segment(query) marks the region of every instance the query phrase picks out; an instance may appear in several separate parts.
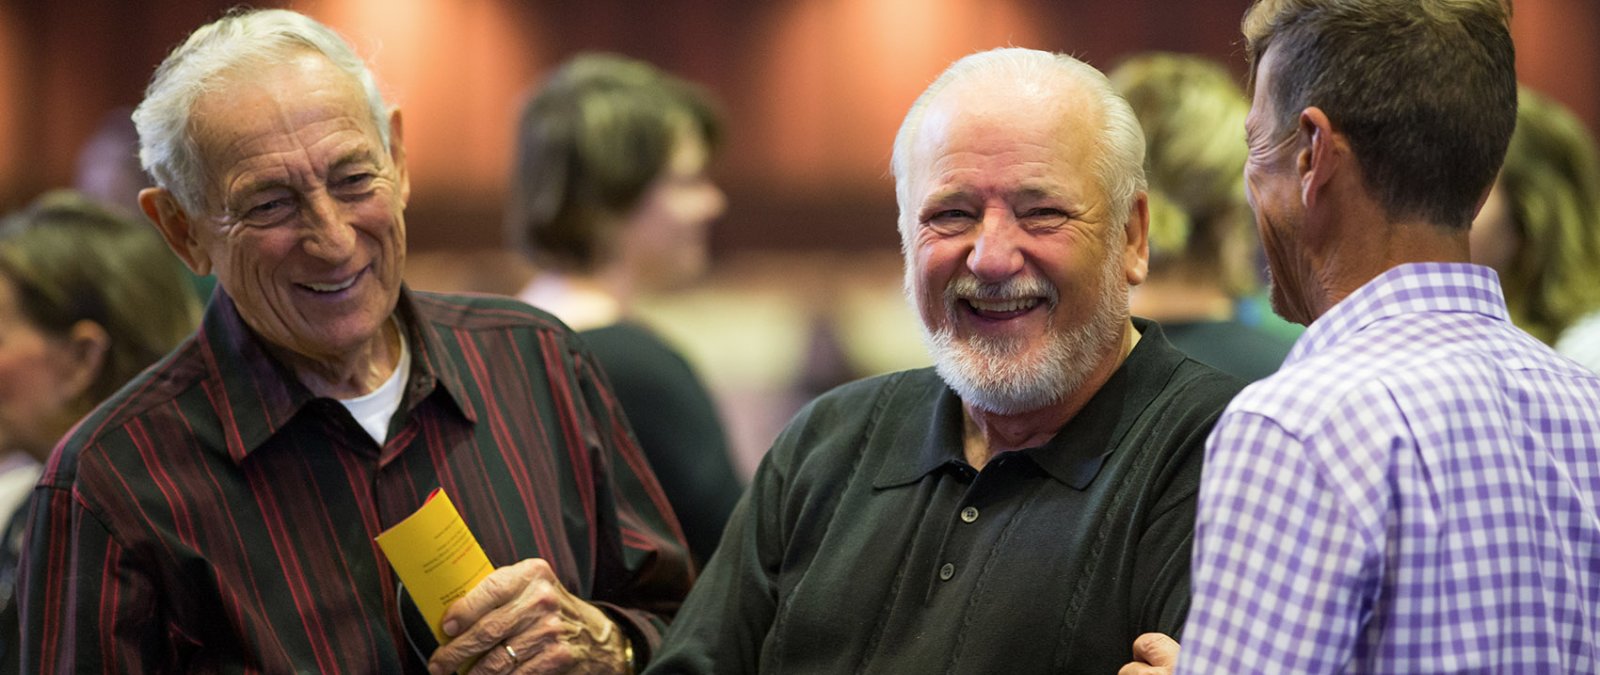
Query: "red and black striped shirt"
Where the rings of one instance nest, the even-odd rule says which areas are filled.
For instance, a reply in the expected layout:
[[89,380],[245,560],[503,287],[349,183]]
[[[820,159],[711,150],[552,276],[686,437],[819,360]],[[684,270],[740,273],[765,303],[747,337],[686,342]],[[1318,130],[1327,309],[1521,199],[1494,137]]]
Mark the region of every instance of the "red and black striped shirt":
[[628,630],[637,648],[650,649],[690,585],[692,573],[678,526],[601,374],[573,334],[551,317],[509,299],[402,292],[399,311],[414,353],[406,393],[381,448],[336,400],[314,396],[265,351],[220,288],[195,336],[96,410],[67,437],[51,459],[32,503],[18,592],[23,670],[45,672],[424,672],[423,664],[408,649],[396,606],[396,578],[372,537],[414,511],[434,487],[445,488],[497,567],[532,557],[547,559],[568,589],[604,608]]

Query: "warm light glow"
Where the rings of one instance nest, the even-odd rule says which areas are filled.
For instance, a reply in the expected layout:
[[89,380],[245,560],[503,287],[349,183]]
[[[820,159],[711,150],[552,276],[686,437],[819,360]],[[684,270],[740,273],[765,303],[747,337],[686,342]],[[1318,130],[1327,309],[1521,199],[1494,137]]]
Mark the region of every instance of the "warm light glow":
[[789,5],[772,25],[762,97],[765,109],[757,121],[763,126],[752,134],[773,150],[775,179],[803,188],[820,188],[845,182],[881,180],[886,174],[893,137],[909,105],[934,77],[953,61],[975,51],[1007,45],[1039,47],[1038,22],[1006,0],[805,0]]
[[19,41],[16,34],[16,22],[9,7],[0,7],[0,185],[9,186],[17,182],[18,166],[21,160],[16,149],[22,146],[19,119],[23,97],[18,69],[20,55],[16,52]]
[[[1593,130],[1600,115],[1600,103],[1592,78],[1574,77],[1574,67],[1579,64],[1594,64],[1600,61],[1600,47],[1594,38],[1598,26],[1593,11],[1588,4],[1594,0],[1546,0],[1542,2],[1519,2],[1515,5],[1511,29],[1517,53],[1517,73],[1521,83],[1555,98],[1568,107]],[[1580,20],[1587,14],[1590,21]]]
[[513,149],[510,141],[521,98],[544,64],[542,25],[516,3],[451,0],[322,0],[304,11],[343,32],[371,62],[386,92],[403,110],[404,138],[414,191],[496,197],[503,192]]

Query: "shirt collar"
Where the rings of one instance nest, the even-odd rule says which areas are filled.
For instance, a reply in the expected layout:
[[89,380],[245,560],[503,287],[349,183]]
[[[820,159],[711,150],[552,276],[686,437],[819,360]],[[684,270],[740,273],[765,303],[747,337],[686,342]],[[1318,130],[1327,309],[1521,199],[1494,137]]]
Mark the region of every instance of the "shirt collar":
[[408,411],[438,387],[442,387],[467,421],[476,422],[478,417],[463,375],[456,360],[448,358],[452,351],[445,346],[461,338],[452,334],[447,336],[446,326],[455,325],[456,315],[464,310],[461,305],[441,301],[437,295],[424,292],[413,292],[403,286],[397,307],[414,347],[411,379],[403,403]]
[[[269,353],[257,335],[245,325],[231,297],[219,285],[208,304],[201,324],[199,346],[207,369],[206,394],[221,423],[226,454],[238,464],[291,421],[305,407],[317,399],[288,368]],[[419,313],[408,288],[402,287],[397,308],[401,321],[415,351],[404,404],[409,410],[438,384],[444,387],[470,421],[476,417],[455,366],[439,356],[443,353],[437,328]]]
[[1372,279],[1335,305],[1312,323],[1292,348],[1283,365],[1287,366],[1331,347],[1376,322],[1399,315],[1423,312],[1462,312],[1479,314],[1504,321],[1510,321],[1498,276],[1491,268],[1474,264],[1429,262],[1403,264],[1392,268]]
[[[1142,337],[1128,357],[1082,409],[1044,445],[1019,451],[1059,482],[1080,490],[1087,488],[1099,472],[1106,457],[1113,452],[1146,407],[1156,399],[1179,364],[1187,357],[1168,344],[1157,323],[1136,317],[1132,319]],[[881,488],[907,484],[947,465],[966,466],[962,445],[962,405],[957,395],[944,385],[928,413],[927,425],[906,425],[912,433],[899,439],[906,446],[917,448],[905,461],[886,461],[873,484]]]

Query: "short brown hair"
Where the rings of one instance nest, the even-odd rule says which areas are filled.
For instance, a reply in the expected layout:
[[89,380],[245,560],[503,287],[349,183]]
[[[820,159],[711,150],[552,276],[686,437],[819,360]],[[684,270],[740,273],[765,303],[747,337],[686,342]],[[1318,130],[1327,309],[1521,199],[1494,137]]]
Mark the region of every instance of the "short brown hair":
[[1449,227],[1468,228],[1482,195],[1495,178],[1516,120],[1516,85],[1513,45],[1508,27],[1510,8],[1507,0],[1258,0],[1244,16],[1243,29],[1251,62],[1252,89],[1260,74],[1255,72],[1266,50],[1276,46],[1277,60],[1272,98],[1278,118],[1272,124],[1277,135],[1289,133],[1299,113],[1312,105],[1324,110],[1334,127],[1349,139],[1369,187],[1392,217],[1418,217]]
[[196,327],[200,314],[199,302],[181,264],[152,226],[125,218],[74,192],[62,190],[43,195],[24,210],[0,220],[0,274],[14,285],[21,311],[34,326],[46,334],[65,337],[79,320],[97,322],[111,338],[102,368],[79,402],[81,415],[180,343]]
[[527,253],[537,264],[586,273],[607,259],[614,223],[637,205],[652,181],[667,167],[686,124],[714,150],[721,138],[720,116],[709,96],[692,84],[669,75],[644,62],[608,54],[586,54],[575,57],[559,69],[524,108],[517,133],[517,150],[507,211],[508,242]]

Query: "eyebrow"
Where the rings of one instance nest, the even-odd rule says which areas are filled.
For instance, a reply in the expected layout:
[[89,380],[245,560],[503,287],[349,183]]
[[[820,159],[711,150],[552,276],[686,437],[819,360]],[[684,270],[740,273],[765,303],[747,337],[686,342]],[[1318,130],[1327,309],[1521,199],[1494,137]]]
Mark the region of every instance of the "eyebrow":
[[947,204],[953,201],[970,198],[971,191],[963,187],[950,187],[931,194],[922,201],[922,206],[925,208],[933,206]]
[[1033,185],[1028,185],[1010,193],[1013,198],[1028,200],[1059,200],[1070,201],[1069,197],[1063,190]]
[[331,163],[329,170],[330,174],[353,164],[367,163],[376,166],[382,164],[370,148],[359,148],[350,150]]
[[[1025,185],[1004,194],[1012,201],[1055,201],[1074,202],[1066,191],[1056,188],[1037,185]],[[931,194],[921,202],[920,210],[935,208],[966,199],[971,199],[974,191],[965,185],[946,188]]]

